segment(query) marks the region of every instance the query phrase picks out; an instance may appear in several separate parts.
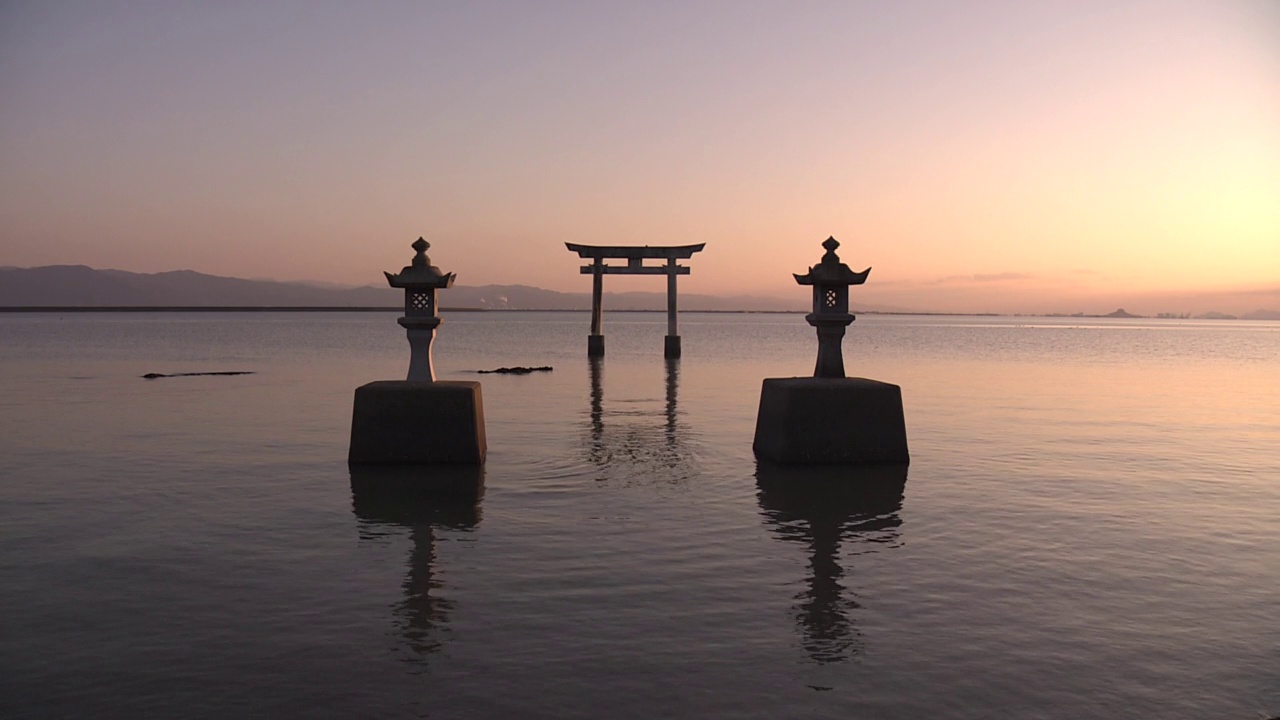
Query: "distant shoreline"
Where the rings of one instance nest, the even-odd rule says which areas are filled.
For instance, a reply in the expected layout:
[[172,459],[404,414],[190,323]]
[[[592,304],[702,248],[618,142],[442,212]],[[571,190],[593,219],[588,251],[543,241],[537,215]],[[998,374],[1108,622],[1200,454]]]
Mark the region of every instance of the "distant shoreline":
[[[140,313],[151,312],[170,313],[203,312],[212,313],[265,312],[403,312],[403,307],[397,306],[366,307],[362,306],[0,306],[0,313],[100,313],[107,312]],[[518,312],[585,313],[590,312],[590,308],[568,309],[441,307],[440,312]],[[998,317],[1012,317],[1017,316],[991,312],[972,313],[890,311],[864,310],[854,314],[874,315]],[[779,314],[800,315],[807,314],[809,310],[732,310],[709,309],[681,311],[687,313],[737,314]],[[606,309],[605,313],[667,313],[665,309]],[[1100,315],[1082,317],[1106,317]]]
[[[5,306],[0,308],[0,312],[11,313],[34,312],[42,313],[61,312],[91,313],[96,312],[291,312],[398,312],[403,311],[403,307],[316,306]],[[480,308],[442,308],[442,310],[459,311],[484,311]]]
[[[0,306],[0,313],[41,313],[64,312],[88,313],[107,312],[203,312],[220,313],[255,312],[403,312],[403,306]],[[440,312],[590,312],[590,308],[572,309],[494,308],[453,307],[442,306]],[[739,313],[805,313],[801,310],[765,310],[761,311],[717,310],[686,310],[686,312]],[[646,312],[665,313],[666,310],[621,309],[617,310],[606,309],[606,312]]]
[[[271,312],[298,313],[338,312],[342,313],[403,312],[402,306],[80,306],[0,306],[0,313],[252,313],[267,313]],[[981,312],[969,313],[957,312],[885,311],[865,310],[854,314],[862,315],[941,317],[979,317],[1097,319],[1168,320],[1263,320],[1266,318],[1230,317],[1198,318],[1194,317],[1184,318],[1134,315],[1118,316],[1111,314],[1068,314],[1054,313],[1034,314]],[[589,308],[573,309],[533,309],[457,307],[442,307],[441,312],[520,312],[583,313],[590,312]],[[803,310],[685,310],[686,313],[735,314],[769,314],[802,315],[809,311]],[[606,309],[606,313],[666,313],[666,309]]]

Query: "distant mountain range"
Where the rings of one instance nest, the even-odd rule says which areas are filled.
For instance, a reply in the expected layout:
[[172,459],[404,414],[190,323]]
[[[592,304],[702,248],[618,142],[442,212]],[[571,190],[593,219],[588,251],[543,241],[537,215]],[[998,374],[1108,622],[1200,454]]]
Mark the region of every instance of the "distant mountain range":
[[[187,270],[149,274],[115,270],[100,270],[80,265],[57,265],[31,268],[0,267],[0,308],[124,308],[198,307],[295,308],[325,307],[340,308],[401,308],[403,292],[389,287],[345,287],[329,284],[245,279],[215,276]],[[456,286],[441,293],[442,307],[458,309],[557,310],[589,310],[590,293],[567,293],[520,285],[487,285],[483,286]],[[679,297],[681,311],[803,311],[809,308],[807,293],[798,291],[792,298],[760,296],[717,296],[682,293]],[[665,310],[666,292],[606,292],[604,303],[606,311]],[[1280,311],[1263,309],[1231,315],[1211,312],[1194,316],[1207,319],[1280,320]],[[920,311],[899,306],[859,305],[857,312],[916,313]],[[1118,309],[1110,317],[1142,317]]]
[[[0,307],[402,307],[403,291],[387,287],[342,288],[316,284],[222,277],[186,270],[147,274],[115,270],[100,270],[76,264],[27,268],[0,267]],[[456,308],[534,310],[589,310],[590,293],[564,293],[520,285],[488,285],[475,287],[457,286],[441,293],[441,306]],[[752,296],[724,297],[682,293],[679,297],[681,311],[803,311],[808,305],[802,293],[793,299]],[[661,310],[666,308],[666,294],[657,292],[604,293],[606,310]]]

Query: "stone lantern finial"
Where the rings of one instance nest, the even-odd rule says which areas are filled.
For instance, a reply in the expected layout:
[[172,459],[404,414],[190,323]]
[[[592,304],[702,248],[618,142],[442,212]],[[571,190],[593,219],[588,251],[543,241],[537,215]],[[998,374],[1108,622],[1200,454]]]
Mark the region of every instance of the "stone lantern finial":
[[429,267],[430,259],[425,255],[426,250],[430,248],[430,243],[426,241],[422,236],[410,245],[415,251],[415,255],[411,262],[411,266],[417,268]]

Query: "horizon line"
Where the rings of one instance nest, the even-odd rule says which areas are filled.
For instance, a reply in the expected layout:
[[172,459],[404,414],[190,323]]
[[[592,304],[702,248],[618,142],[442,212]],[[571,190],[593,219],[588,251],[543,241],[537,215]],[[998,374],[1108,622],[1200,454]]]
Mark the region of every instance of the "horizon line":
[[[232,305],[210,306],[136,306],[0,306],[0,313],[107,313],[111,312],[132,313],[154,312],[161,313],[191,312],[196,313],[320,312],[403,312],[403,306],[242,306]],[[1048,318],[1176,320],[1221,320],[1276,321],[1271,318],[1258,318],[1212,311],[1196,316],[1118,314],[1060,313],[1029,313],[863,310],[855,314],[865,315],[962,317],[1025,317]],[[518,312],[591,313],[590,309],[452,307],[441,306],[440,312]],[[685,310],[687,314],[779,314],[796,315],[808,314],[807,310]],[[605,313],[645,313],[666,314],[666,309],[606,309]],[[1276,311],[1261,309],[1255,312],[1271,313]]]

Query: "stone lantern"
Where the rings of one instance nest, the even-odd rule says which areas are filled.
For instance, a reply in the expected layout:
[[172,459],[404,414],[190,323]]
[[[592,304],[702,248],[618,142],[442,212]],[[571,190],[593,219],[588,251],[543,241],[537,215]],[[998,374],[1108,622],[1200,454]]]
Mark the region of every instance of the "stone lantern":
[[812,286],[813,301],[811,313],[806,316],[807,322],[816,328],[819,345],[814,377],[823,378],[845,378],[841,344],[846,329],[856,318],[849,312],[848,293],[850,285],[861,285],[866,281],[871,268],[856,273],[839,259],[835,252],[840,243],[830,236],[822,245],[826,251],[818,265],[812,266],[805,275],[793,274],[799,284]]
[[849,313],[848,286],[865,283],[871,268],[857,273],[841,262],[835,252],[840,243],[830,237],[822,244],[826,251],[820,262],[803,275],[793,275],[799,284],[813,286],[813,307],[805,319],[817,330],[819,349],[813,377],[767,378],[763,382],[753,447],[757,459],[779,464],[907,465],[909,458],[900,386],[869,379],[845,376],[841,346],[842,338],[855,317]]
[[410,265],[403,268],[399,274],[384,273],[391,287],[403,288],[405,292],[405,315],[397,321],[406,331],[411,350],[410,362],[407,381],[436,381],[432,363],[432,348],[436,328],[443,322],[438,316],[437,290],[451,287],[455,279],[454,273],[442,273],[437,267],[433,266],[425,252],[431,246],[421,237],[411,245],[416,253]]
[[[407,380],[371,382],[356,388],[348,462],[355,465],[482,465],[487,453],[480,383],[473,381],[436,381],[431,354],[435,331],[442,321],[438,316],[437,289],[452,287],[455,277],[432,266],[426,254],[429,244],[420,237],[412,246],[416,253],[411,263],[398,274],[384,273],[390,285],[405,290],[405,315],[397,320],[406,329],[411,351]],[[441,471],[426,476],[433,485],[443,485]]]

